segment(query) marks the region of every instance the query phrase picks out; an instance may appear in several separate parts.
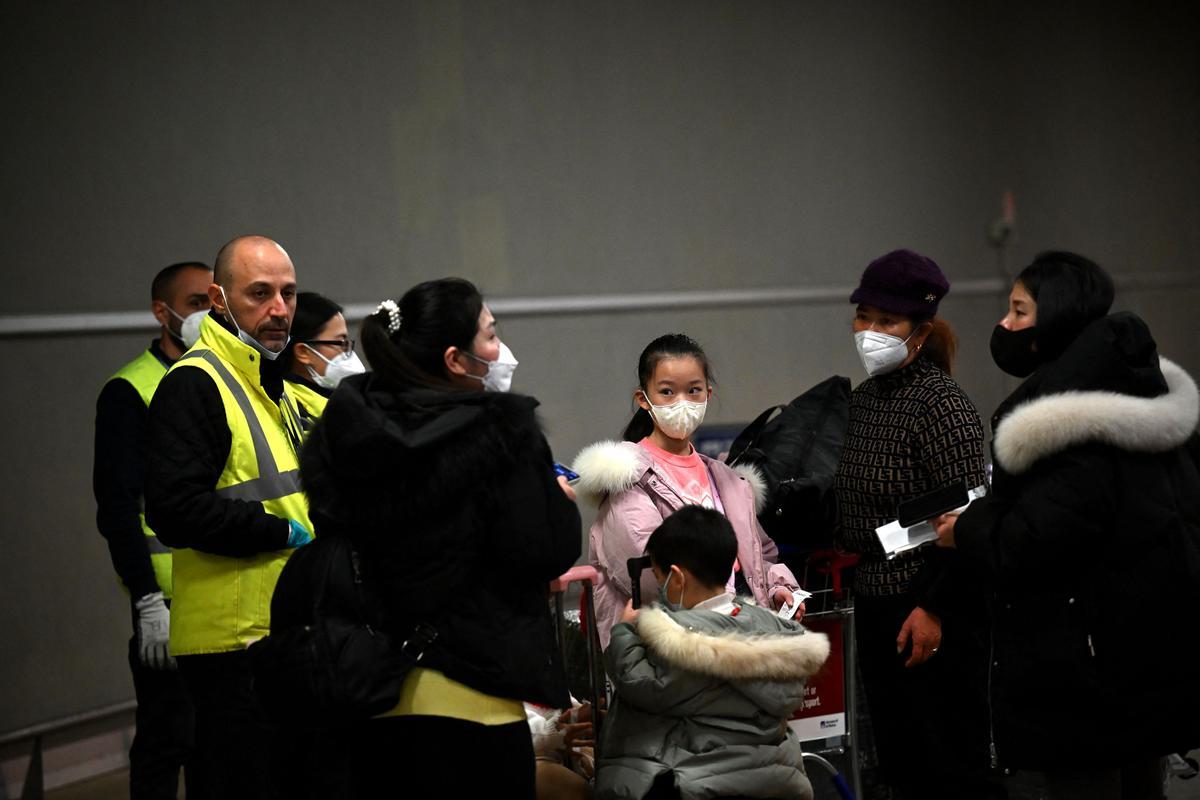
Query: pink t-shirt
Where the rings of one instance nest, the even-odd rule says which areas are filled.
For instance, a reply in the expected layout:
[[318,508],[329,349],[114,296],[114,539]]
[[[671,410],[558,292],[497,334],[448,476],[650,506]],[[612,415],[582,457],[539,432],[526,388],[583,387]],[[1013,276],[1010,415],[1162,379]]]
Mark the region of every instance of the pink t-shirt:
[[707,467],[693,447],[688,455],[682,456],[670,453],[658,447],[648,437],[641,440],[638,444],[648,452],[675,485],[681,489],[685,502],[724,512],[718,505]]

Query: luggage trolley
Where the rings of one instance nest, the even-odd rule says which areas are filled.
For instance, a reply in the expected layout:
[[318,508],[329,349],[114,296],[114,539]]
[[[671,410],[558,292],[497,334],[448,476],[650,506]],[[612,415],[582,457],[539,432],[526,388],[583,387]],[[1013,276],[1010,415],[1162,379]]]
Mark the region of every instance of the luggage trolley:
[[[830,638],[831,650],[826,666],[807,683],[804,702],[789,724],[802,744],[820,742],[816,749],[804,753],[805,765],[816,765],[829,772],[839,796],[846,800],[861,796],[855,691],[856,657],[853,601],[842,585],[842,570],[852,565],[858,558],[830,550],[809,552],[803,568],[803,586],[813,594],[806,602],[806,611],[801,624],[810,630],[824,633]],[[830,760],[829,756],[844,756],[848,767],[849,783]]]
[[565,594],[571,583],[579,583],[582,589],[580,618],[585,638],[589,679],[589,688],[595,744],[593,748],[596,764],[599,768],[601,731],[603,716],[601,712],[606,706],[606,682],[597,627],[594,623],[594,588],[602,580],[596,568],[584,565],[574,567],[551,582],[549,587],[554,599],[555,632],[557,645],[566,665],[567,659],[565,608]]

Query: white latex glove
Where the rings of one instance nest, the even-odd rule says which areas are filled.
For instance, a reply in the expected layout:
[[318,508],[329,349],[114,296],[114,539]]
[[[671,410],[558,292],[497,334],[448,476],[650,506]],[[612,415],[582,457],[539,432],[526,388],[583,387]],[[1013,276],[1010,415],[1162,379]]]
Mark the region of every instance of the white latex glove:
[[134,602],[138,617],[138,647],[139,657],[144,666],[157,670],[174,670],[176,666],[175,659],[168,654],[170,615],[161,591],[146,595]]

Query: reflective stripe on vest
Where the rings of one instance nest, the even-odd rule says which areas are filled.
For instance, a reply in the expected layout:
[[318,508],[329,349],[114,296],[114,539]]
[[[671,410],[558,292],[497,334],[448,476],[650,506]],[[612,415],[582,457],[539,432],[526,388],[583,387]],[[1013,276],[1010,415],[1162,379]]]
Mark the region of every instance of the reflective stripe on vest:
[[299,416],[305,437],[310,433],[317,420],[323,414],[328,398],[308,385],[299,381],[289,381],[288,385],[296,398]]
[[[148,408],[155,390],[167,371],[167,367],[148,349],[115,373],[110,380],[123,380],[129,383]],[[161,542],[146,522],[144,513],[139,513],[139,521],[144,535],[156,581],[159,588],[167,599],[172,598],[172,558],[170,549]]]
[[[222,498],[261,502],[280,498],[300,491],[299,469],[279,472],[264,431],[247,395],[241,386],[217,356],[210,350],[188,351],[180,360],[202,358],[217,372],[234,398],[245,418],[249,428],[257,465],[258,477],[242,483],[216,489],[216,494]],[[286,406],[290,403],[290,399],[286,395],[282,398]],[[294,414],[294,408],[288,408]]]
[[[294,401],[286,386],[278,401],[267,395],[261,384],[261,355],[228,332],[211,316],[202,321],[200,341],[172,368],[203,370],[218,391],[231,439],[225,463],[211,490],[221,501],[259,503],[265,513],[283,520],[293,519],[311,530],[306,499],[300,490],[298,470],[299,426]],[[261,552],[242,557],[223,556],[191,549],[174,550],[175,596],[172,607],[170,651],[177,655],[239,651],[269,632],[270,604],[276,581],[292,551],[283,547],[277,551]]]

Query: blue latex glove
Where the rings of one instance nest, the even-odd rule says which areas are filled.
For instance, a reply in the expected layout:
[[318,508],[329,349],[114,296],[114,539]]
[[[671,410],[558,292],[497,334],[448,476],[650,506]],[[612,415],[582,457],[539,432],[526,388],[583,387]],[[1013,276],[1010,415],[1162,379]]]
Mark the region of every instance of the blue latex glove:
[[312,533],[305,528],[301,523],[295,520],[289,520],[290,531],[287,542],[287,547],[292,548],[297,548],[305,545],[313,541],[314,537]]

